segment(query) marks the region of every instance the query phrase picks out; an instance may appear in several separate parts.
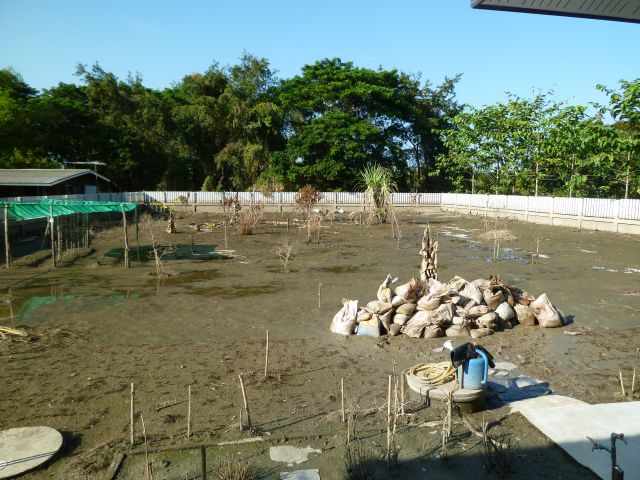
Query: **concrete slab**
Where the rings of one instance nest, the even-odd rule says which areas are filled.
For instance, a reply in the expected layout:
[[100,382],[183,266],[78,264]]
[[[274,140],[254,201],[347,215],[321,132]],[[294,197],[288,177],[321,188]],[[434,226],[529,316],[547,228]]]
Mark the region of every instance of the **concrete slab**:
[[42,426],[30,427],[14,428],[0,432],[0,479],[8,478],[19,475],[38,466],[50,459],[61,448],[63,440],[61,434],[53,428]]
[[309,446],[305,448],[296,447],[294,446],[285,445],[281,446],[275,446],[269,448],[270,459],[273,461],[286,463],[290,466],[302,463],[308,460],[308,456],[312,453],[321,453],[321,449],[314,449]]
[[603,450],[593,450],[587,436],[606,446],[610,446],[610,433],[624,433],[628,444],[617,441],[617,462],[624,470],[627,478],[640,478],[640,402],[627,402],[591,405],[576,399],[554,395],[548,395],[512,403],[512,411],[519,412],[543,433],[568,453],[581,464],[589,468],[603,479],[611,479],[611,461],[609,453]]
[[320,480],[320,475],[318,469],[310,469],[308,470],[302,470],[290,472],[284,472],[280,473],[280,480]]

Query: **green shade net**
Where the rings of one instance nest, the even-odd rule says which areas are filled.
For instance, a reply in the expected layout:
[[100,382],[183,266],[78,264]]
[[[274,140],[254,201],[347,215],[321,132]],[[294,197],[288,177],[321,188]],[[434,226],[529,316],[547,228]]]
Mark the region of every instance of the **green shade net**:
[[28,219],[47,218],[53,215],[55,217],[77,213],[90,213],[113,212],[131,211],[135,209],[137,205],[136,203],[115,202],[106,202],[75,200],[66,200],[42,199],[37,202],[4,202],[0,201],[0,208],[8,207],[8,214],[14,218],[22,220]]

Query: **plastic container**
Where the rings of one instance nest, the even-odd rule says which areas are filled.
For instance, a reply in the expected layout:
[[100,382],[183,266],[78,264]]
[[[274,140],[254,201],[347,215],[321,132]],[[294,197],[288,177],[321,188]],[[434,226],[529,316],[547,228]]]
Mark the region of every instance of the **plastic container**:
[[475,351],[480,357],[465,361],[458,369],[458,378],[461,385],[461,388],[474,390],[478,390],[486,388],[488,371],[488,358],[480,349]]

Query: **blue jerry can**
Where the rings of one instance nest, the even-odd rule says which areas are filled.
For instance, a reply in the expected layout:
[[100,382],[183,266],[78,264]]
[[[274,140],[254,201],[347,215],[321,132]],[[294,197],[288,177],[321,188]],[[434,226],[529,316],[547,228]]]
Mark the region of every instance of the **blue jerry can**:
[[486,387],[488,371],[488,359],[484,352],[480,350],[476,350],[476,353],[481,357],[473,359],[470,359],[464,362],[458,369],[458,378],[462,388],[476,390],[482,389]]

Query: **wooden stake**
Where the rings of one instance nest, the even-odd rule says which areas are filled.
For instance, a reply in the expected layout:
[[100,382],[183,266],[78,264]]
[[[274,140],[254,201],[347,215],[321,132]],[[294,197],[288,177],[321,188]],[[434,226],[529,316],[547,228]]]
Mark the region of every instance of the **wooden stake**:
[[145,452],[145,478],[148,480],[153,480],[153,475],[149,461],[148,454],[148,446],[147,442],[146,431],[143,416],[141,413],[140,415],[143,431],[144,444]]
[[130,439],[131,445],[134,445],[134,390],[134,383],[131,383],[130,388]]
[[640,347],[637,347],[636,351],[635,364],[634,362],[633,374],[631,390],[631,397],[633,400],[633,397],[635,389],[636,369],[637,369],[638,355],[640,352]]
[[250,416],[248,403],[245,390],[242,374],[239,374],[239,377],[241,389],[243,397],[245,414],[246,414],[247,426],[250,431],[252,429],[251,420]]
[[401,374],[400,378],[400,382],[401,412],[401,416],[405,417],[405,382],[404,375]]
[[267,329],[266,334],[266,342],[265,359],[264,378],[268,378],[268,367],[269,347],[269,332]]
[[317,293],[318,299],[318,308],[320,311],[321,307],[321,293],[322,283],[319,283],[318,290],[318,295]]
[[388,380],[388,388],[387,407],[388,405],[387,412],[387,462],[389,462],[391,458],[391,403],[392,381],[392,375],[389,375]]
[[188,405],[187,426],[187,438],[190,438],[191,430],[191,385],[189,385],[188,388]]
[[130,268],[129,249],[127,229],[127,225],[126,214],[123,206],[122,208],[123,227],[124,233],[124,258],[125,268]]
[[5,252],[6,268],[9,269],[11,265],[11,257],[9,237],[8,228],[8,206],[5,206],[4,211],[4,228],[5,248]]
[[624,386],[623,379],[621,371],[619,371],[619,378],[621,386],[623,398],[626,398],[626,395]]
[[288,215],[287,217],[287,233],[289,233],[290,225],[290,219]]
[[344,376],[341,380],[341,404],[342,418],[342,422],[346,422],[345,413],[345,403],[344,384]]
[[224,234],[225,250],[228,250],[227,231],[227,226],[226,217],[223,221],[224,230]]
[[201,478],[202,480],[206,480],[207,478],[207,466],[206,453],[206,449],[204,445],[203,444],[200,448],[201,464]]

